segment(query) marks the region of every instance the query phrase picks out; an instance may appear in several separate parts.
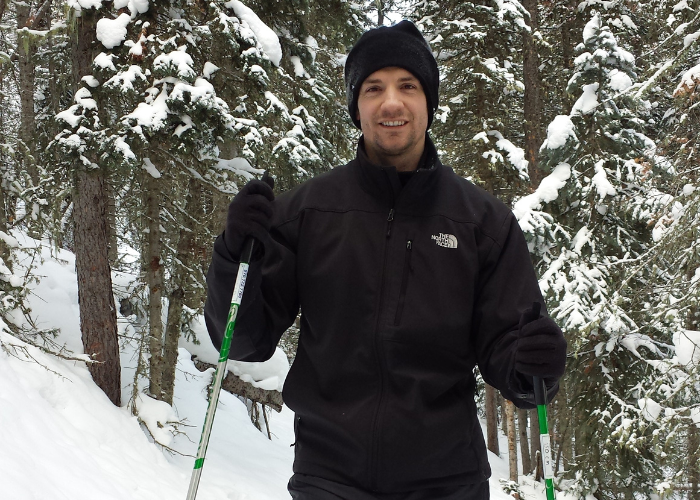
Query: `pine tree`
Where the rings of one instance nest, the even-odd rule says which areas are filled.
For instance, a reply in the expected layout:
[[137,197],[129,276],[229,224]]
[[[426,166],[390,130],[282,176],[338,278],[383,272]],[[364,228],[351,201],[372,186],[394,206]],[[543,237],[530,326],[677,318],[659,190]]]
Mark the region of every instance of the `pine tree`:
[[518,1],[440,2],[426,1],[418,2],[413,14],[436,55],[443,78],[440,91],[442,105],[436,115],[433,127],[436,142],[445,162],[451,165],[458,173],[471,179],[508,202],[525,187],[529,178],[523,149],[513,144],[523,142],[522,117],[521,112],[524,86],[522,82],[522,53],[512,47],[522,45],[521,32],[529,30],[525,20],[530,16]]
[[[623,277],[623,262],[641,255],[649,241],[647,195],[650,183],[642,160],[654,144],[642,134],[644,106],[628,92],[636,77],[634,57],[618,45],[614,35],[595,12],[583,32],[583,41],[577,48],[574,71],[567,90],[577,98],[569,116],[559,116],[550,124],[542,152],[544,168],[551,173],[535,193],[517,203],[515,209],[535,255],[550,313],[565,331],[569,340],[570,355],[565,383],[570,406],[575,409],[576,429],[576,488],[581,494],[595,493],[604,499],[640,491],[651,491],[661,471],[655,465],[647,436],[639,436],[630,430],[630,422],[640,418],[634,389],[642,376],[643,369],[629,369],[636,359],[630,343],[640,335],[628,298],[618,293]],[[530,210],[548,202],[544,212],[534,213]]]

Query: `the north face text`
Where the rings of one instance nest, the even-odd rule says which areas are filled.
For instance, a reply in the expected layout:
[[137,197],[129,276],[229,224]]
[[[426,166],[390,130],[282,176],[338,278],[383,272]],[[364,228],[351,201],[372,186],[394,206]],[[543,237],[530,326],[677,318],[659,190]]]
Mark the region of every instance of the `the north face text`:
[[432,235],[431,239],[435,240],[436,244],[442,247],[449,248],[457,248],[458,244],[456,237],[454,235],[441,233],[438,235]]

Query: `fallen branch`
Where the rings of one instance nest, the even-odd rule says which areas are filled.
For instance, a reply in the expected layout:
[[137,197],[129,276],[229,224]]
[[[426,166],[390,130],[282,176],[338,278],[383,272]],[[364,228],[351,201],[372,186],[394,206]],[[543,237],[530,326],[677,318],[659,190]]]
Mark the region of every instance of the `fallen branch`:
[[[273,409],[277,412],[281,412],[283,403],[282,395],[279,391],[273,390],[267,390],[255,387],[251,384],[242,380],[229,371],[223,380],[222,389],[234,394],[269,407]],[[204,371],[210,368],[216,368],[216,366],[202,361],[193,356],[193,362],[198,370]]]

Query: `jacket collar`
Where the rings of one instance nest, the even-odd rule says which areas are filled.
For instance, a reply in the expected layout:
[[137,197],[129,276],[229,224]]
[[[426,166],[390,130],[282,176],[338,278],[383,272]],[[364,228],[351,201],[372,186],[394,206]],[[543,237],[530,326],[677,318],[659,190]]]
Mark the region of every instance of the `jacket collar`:
[[406,185],[402,187],[396,168],[392,166],[380,166],[371,162],[366,153],[364,145],[364,136],[360,137],[354,162],[358,168],[363,189],[372,195],[388,202],[388,206],[393,208],[397,202],[403,203],[413,203],[424,197],[435,182],[443,169],[442,165],[438,158],[437,151],[428,133],[426,133],[425,149],[418,168]]

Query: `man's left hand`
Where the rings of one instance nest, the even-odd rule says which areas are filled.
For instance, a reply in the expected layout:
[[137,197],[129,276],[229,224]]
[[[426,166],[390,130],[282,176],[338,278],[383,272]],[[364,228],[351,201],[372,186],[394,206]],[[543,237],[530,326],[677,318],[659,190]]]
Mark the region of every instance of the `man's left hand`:
[[[545,316],[530,320],[529,316],[526,321],[521,323],[514,361],[515,370],[523,375],[540,377],[549,380],[558,380],[565,372],[566,355],[567,343],[561,330],[551,318]],[[533,312],[526,311],[524,317]]]

